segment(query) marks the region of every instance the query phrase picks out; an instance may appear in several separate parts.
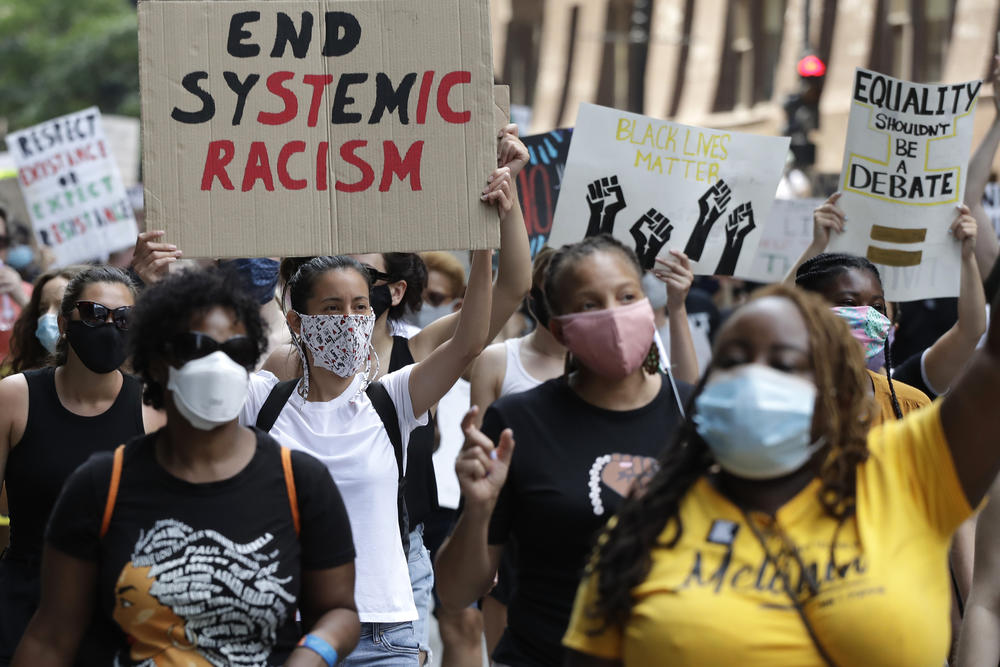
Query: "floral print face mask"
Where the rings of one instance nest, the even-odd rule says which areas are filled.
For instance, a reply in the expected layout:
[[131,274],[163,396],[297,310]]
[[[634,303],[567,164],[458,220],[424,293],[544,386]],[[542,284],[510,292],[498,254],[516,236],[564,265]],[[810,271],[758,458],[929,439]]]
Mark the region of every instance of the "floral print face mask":
[[891,324],[888,318],[873,307],[867,306],[848,307],[842,306],[831,309],[847,323],[854,338],[862,344],[867,362],[879,355],[884,349]]
[[301,319],[301,341],[310,352],[314,364],[344,378],[352,377],[362,370],[369,362],[371,338],[376,318],[372,313],[364,315],[353,314],[345,315],[298,315]]

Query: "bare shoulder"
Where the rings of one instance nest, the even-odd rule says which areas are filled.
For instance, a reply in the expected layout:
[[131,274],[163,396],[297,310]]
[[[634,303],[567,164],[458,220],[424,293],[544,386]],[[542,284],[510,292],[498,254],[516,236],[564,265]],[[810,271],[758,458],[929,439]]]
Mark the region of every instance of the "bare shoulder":
[[11,447],[21,439],[27,422],[29,395],[27,380],[23,374],[18,373],[7,377],[0,380],[0,408],[0,437],[4,438]]
[[506,348],[503,342],[493,344],[485,348],[476,361],[473,368],[473,378],[475,382],[478,378],[485,381],[498,377],[502,377],[505,372],[506,360]]
[[302,372],[301,360],[297,349],[291,342],[277,346],[274,350],[268,357],[263,365],[261,370],[269,371],[281,381],[287,380],[301,376]]

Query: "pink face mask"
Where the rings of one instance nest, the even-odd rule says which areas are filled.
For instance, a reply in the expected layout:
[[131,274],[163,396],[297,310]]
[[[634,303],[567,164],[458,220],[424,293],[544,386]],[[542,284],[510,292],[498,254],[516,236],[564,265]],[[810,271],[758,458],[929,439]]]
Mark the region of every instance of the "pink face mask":
[[551,318],[561,323],[564,342],[569,351],[586,367],[603,377],[611,379],[621,379],[628,376],[641,366],[649,352],[655,333],[655,316],[648,300],[644,299],[633,304],[597,311],[575,313]]

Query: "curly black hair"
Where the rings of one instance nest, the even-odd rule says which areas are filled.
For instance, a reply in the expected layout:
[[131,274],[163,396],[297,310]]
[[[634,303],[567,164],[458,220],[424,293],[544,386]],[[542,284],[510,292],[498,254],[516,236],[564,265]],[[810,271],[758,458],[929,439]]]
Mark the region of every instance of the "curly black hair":
[[248,337],[257,344],[256,364],[267,345],[267,327],[261,316],[259,304],[246,293],[234,272],[215,267],[205,269],[186,271],[172,275],[144,291],[136,304],[129,332],[130,349],[134,371],[144,382],[144,402],[158,409],[164,406],[165,388],[151,373],[153,364],[166,358],[170,342],[178,335],[189,330],[192,318],[215,307],[221,307],[230,310],[246,329]]

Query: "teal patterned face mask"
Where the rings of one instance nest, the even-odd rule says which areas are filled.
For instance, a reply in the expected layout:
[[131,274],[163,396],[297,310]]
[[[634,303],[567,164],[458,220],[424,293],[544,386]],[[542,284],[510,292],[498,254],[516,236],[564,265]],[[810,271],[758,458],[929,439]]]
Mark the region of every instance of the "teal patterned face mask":
[[852,334],[863,346],[866,362],[883,352],[891,323],[887,317],[871,306],[859,306],[855,307],[837,307],[831,308],[837,315],[847,322]]

